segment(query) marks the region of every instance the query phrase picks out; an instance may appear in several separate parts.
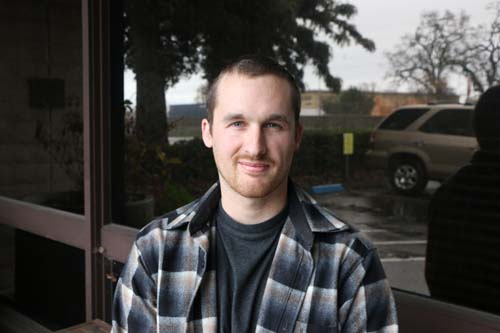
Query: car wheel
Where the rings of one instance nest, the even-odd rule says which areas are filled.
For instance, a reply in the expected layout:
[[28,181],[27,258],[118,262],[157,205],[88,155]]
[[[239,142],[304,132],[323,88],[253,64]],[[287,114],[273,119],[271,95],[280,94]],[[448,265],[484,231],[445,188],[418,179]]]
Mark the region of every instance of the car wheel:
[[401,159],[393,162],[391,165],[389,172],[389,178],[391,186],[399,193],[408,195],[421,193],[427,184],[427,177],[423,166],[419,161],[410,159]]

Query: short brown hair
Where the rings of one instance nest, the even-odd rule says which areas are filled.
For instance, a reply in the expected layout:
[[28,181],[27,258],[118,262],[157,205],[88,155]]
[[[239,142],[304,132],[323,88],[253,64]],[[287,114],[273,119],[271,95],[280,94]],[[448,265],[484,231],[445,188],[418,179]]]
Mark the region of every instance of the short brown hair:
[[207,96],[207,120],[211,123],[213,119],[213,113],[216,105],[218,84],[223,76],[229,73],[236,73],[245,75],[251,77],[255,77],[267,75],[272,75],[284,80],[289,84],[291,95],[291,106],[294,113],[295,123],[298,124],[300,114],[301,98],[299,89],[294,78],[285,67],[282,66],[272,59],[268,57],[257,55],[246,55],[231,63],[222,70],[210,86]]

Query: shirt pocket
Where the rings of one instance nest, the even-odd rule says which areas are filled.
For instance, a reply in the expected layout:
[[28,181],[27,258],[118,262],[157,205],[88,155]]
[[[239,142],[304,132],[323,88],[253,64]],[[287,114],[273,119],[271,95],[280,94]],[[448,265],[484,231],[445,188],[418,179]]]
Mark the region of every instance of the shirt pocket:
[[295,323],[295,327],[293,332],[298,333],[318,333],[323,332],[328,333],[332,332],[337,332],[337,327],[335,326],[329,326],[317,325],[298,321]]

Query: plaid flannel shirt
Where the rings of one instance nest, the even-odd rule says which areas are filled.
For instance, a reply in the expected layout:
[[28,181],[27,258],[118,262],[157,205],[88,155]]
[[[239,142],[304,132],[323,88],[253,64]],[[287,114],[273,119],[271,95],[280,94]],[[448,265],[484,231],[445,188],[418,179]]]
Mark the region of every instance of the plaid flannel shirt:
[[[398,332],[395,303],[376,250],[356,229],[341,221],[326,209],[320,206],[305,192],[296,188],[290,181],[288,198],[289,202],[289,214],[284,225],[266,283],[255,332]],[[113,306],[112,332],[217,332],[217,323],[215,253],[212,249],[216,240],[213,214],[220,198],[220,189],[216,183],[206,194],[196,201],[153,221],[140,231],[118,281]]]

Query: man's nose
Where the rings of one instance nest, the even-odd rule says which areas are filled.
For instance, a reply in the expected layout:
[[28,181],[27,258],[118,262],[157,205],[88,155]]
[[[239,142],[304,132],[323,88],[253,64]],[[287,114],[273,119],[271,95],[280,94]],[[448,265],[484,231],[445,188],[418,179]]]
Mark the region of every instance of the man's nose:
[[266,138],[262,128],[258,127],[248,129],[245,141],[245,153],[253,158],[260,158],[264,156],[267,152],[266,143]]

